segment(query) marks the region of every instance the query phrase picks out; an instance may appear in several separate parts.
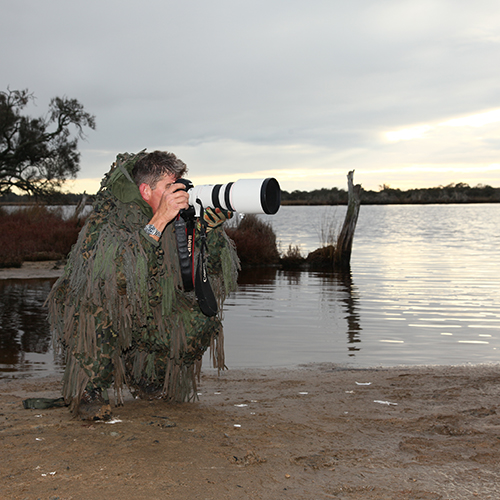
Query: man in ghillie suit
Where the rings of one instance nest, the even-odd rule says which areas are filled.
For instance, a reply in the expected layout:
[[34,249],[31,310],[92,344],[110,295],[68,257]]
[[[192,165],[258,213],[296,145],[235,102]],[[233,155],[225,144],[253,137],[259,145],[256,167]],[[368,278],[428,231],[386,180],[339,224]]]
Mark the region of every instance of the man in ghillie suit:
[[205,250],[206,268],[219,312],[211,317],[203,313],[194,291],[184,291],[174,225],[180,211],[189,207],[189,197],[184,185],[177,182],[186,172],[186,165],[170,153],[156,151],[151,153],[121,154],[103,180],[89,216],[69,257],[62,276],[55,284],[49,296],[49,318],[55,341],[64,351],[66,364],[63,380],[63,396],[75,414],[85,419],[106,420],[111,416],[108,390],[114,388],[116,404],[123,404],[122,389],[127,385],[134,396],[181,401],[191,399],[195,393],[196,372],[201,368],[201,357],[210,345],[215,368],[224,368],[221,310],[226,295],[236,286],[238,262],[234,247],[221,225],[231,214],[207,208],[197,220],[195,227],[195,254],[199,256],[201,245]]

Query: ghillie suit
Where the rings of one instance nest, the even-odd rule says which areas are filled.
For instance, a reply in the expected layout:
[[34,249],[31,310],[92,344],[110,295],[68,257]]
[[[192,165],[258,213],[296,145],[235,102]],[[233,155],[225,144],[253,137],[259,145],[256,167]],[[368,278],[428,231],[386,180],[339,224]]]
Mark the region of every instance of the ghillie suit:
[[83,395],[97,389],[107,397],[108,388],[114,387],[116,404],[122,404],[122,388],[127,385],[134,395],[180,401],[191,399],[195,393],[195,374],[201,368],[202,355],[210,345],[214,367],[224,368],[223,340],[221,313],[223,301],[236,284],[238,262],[234,246],[220,226],[207,233],[208,256],[208,275],[219,306],[219,313],[213,317],[205,316],[200,310],[194,292],[183,292],[174,225],[169,223],[158,243],[143,230],[153,215],[151,208],[142,198],[130,174],[139,155],[120,154],[102,183],[91,212],[70,254],[63,274],[55,284],[49,296],[49,321],[53,330],[55,343],[64,350],[66,365],[63,380],[63,397],[76,413]]

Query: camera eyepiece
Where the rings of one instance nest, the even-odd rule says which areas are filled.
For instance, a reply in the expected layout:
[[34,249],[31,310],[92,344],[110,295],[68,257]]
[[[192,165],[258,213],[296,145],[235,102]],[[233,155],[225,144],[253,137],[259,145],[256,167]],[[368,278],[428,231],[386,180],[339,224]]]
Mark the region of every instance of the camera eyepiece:
[[193,185],[191,181],[187,179],[181,178],[180,178],[176,180],[175,183],[179,183],[184,185],[186,189],[184,190],[189,191],[192,187],[193,189]]

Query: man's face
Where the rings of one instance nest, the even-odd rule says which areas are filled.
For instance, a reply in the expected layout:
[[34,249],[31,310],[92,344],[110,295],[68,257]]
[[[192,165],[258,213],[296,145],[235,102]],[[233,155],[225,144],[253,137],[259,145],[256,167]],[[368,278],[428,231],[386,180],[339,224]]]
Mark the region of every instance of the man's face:
[[176,176],[172,174],[165,174],[157,184],[155,188],[151,190],[151,195],[148,203],[151,207],[153,211],[153,214],[155,214],[158,208],[161,199],[163,194],[170,186],[176,182]]

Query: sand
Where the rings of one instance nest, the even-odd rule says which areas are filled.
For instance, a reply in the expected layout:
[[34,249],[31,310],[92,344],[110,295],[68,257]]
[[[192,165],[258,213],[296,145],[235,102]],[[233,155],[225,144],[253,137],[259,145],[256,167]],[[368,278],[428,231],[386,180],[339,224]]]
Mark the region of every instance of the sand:
[[350,369],[328,364],[315,364],[288,370],[228,370],[219,375],[207,369],[200,380],[198,401],[173,405],[160,400],[146,401],[127,398],[124,406],[113,408],[113,423],[91,423],[72,418],[67,408],[24,410],[22,400],[29,397],[58,397],[61,391],[59,378],[0,379],[0,499],[104,499],[329,499],[500,499],[500,446],[499,365]]
[[202,375],[198,402],[178,404],[128,399],[122,407],[114,408],[115,423],[91,423],[72,418],[67,409],[25,410],[21,401],[27,397],[58,397],[60,388],[58,379],[0,380],[0,438],[2,454],[0,465],[1,498],[10,499],[282,499],[500,499],[500,434],[498,366],[397,368],[353,370],[329,365],[313,365],[290,370],[230,370],[220,375],[209,373]]

